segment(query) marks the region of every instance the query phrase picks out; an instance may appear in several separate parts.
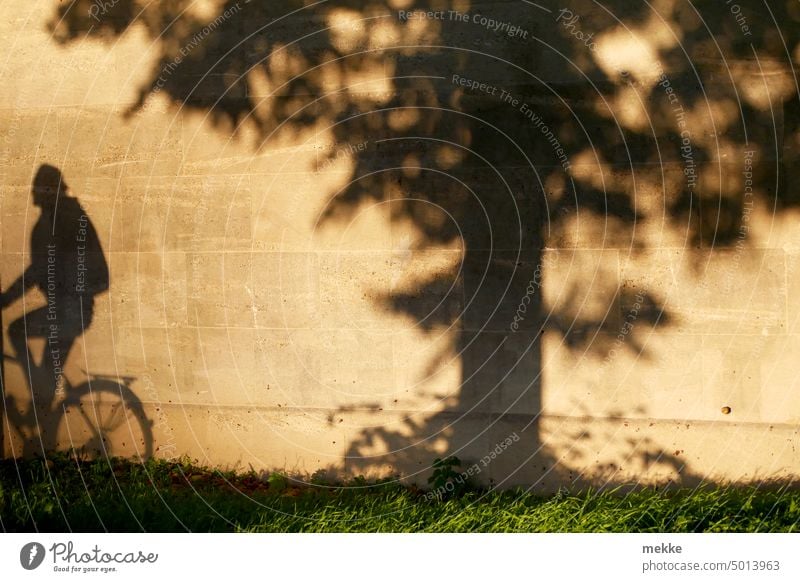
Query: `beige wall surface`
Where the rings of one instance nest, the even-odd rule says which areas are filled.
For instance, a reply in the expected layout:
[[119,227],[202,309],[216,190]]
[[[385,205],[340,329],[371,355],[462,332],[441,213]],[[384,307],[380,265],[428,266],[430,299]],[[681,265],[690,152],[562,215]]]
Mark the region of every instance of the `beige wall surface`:
[[74,0],[0,3],[0,275],[4,359],[2,454],[15,457],[58,448],[84,455],[189,456],[203,463],[309,474],[400,475],[423,485],[435,458],[455,454],[482,484],[529,485],[545,491],[562,486],[786,480],[800,475],[800,392],[796,372],[800,335],[800,189],[798,185],[800,6],[795,1],[688,4],[673,0],[554,3],[389,0],[380,2]]

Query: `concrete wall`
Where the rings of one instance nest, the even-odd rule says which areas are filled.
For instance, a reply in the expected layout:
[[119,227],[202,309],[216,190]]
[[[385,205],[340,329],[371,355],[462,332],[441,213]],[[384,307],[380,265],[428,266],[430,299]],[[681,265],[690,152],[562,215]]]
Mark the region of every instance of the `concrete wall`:
[[[4,363],[4,456],[73,447],[85,455],[191,456],[205,463],[312,473],[318,470],[373,475],[399,472],[422,485],[435,457],[452,454],[477,467],[479,481],[553,489],[561,485],[788,479],[800,472],[800,398],[794,369],[799,340],[800,238],[794,163],[798,154],[797,10],[791,2],[773,8],[775,21],[762,8],[741,3],[739,20],[724,4],[699,12],[667,0],[641,6],[629,2],[526,5],[518,2],[341,3],[299,11],[301,3],[163,2],[150,7],[128,0],[63,3],[38,1],[0,7],[0,141],[2,184],[0,283],[8,301],[2,317],[5,354],[29,344],[33,366],[22,353]],[[21,298],[8,291],[23,271],[32,287]],[[62,172],[61,190],[39,173],[44,164]],[[87,223],[94,227],[101,249],[87,248]],[[419,17],[418,9],[458,12]]]

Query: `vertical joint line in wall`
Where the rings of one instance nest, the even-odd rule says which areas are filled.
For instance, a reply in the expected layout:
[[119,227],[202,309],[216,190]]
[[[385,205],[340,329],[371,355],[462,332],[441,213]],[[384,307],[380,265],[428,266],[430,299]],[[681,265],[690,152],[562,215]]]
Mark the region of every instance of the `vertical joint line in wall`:
[[786,250],[783,248],[784,272],[784,318],[785,326],[784,335],[788,335],[790,330],[791,325],[788,302],[789,302],[789,258]]

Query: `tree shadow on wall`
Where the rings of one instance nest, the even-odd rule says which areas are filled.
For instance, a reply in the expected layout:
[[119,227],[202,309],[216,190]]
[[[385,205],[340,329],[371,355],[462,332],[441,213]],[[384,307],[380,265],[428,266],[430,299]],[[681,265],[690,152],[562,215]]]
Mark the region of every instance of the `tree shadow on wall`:
[[[498,482],[554,483],[584,478],[569,472],[570,452],[556,458],[542,438],[543,343],[548,341],[567,358],[603,362],[624,329],[622,348],[641,358],[649,356],[644,339],[655,325],[663,330],[676,320],[663,309],[661,292],[638,283],[635,291],[616,264],[641,258],[656,245],[689,248],[688,258],[702,275],[704,251],[748,242],[740,227],[748,201],[743,189],[726,178],[740,174],[742,151],[758,146],[760,163],[753,167],[764,203],[778,211],[797,206],[798,196],[785,185],[796,151],[779,146],[799,134],[795,81],[783,74],[798,40],[798,26],[787,27],[779,41],[773,33],[778,24],[797,21],[797,8],[791,1],[751,10],[753,32],[745,37],[725,6],[649,4],[573,2],[567,10],[548,2],[479,4],[472,10],[458,3],[414,2],[406,11],[438,11],[425,17],[387,8],[383,2],[222,2],[214,15],[196,15],[187,1],[149,3],[120,0],[98,14],[89,0],[76,0],[59,6],[50,28],[59,43],[77,42],[87,36],[113,39],[136,25],[152,38],[160,55],[129,116],[158,93],[186,111],[201,110],[220,131],[242,136],[244,128],[258,130],[254,149],[266,148],[275,131],[293,132],[326,122],[338,143],[375,145],[357,154],[348,185],[329,203],[323,224],[341,225],[366,203],[389,203],[393,221],[411,223],[420,235],[411,252],[457,247],[463,249],[459,265],[386,294],[379,303],[407,317],[432,338],[448,338],[416,385],[434,381],[440,370],[454,363],[460,368],[459,390],[442,395],[437,410],[401,415],[397,423],[364,428],[349,446],[346,463],[354,472],[387,465],[411,475],[427,470],[434,456],[455,455],[467,460],[481,458],[512,432],[522,436],[511,462],[496,462],[490,471]],[[679,456],[639,441],[628,452],[645,467],[658,463],[686,484],[700,477],[686,475]],[[745,82],[756,71],[739,67],[760,55],[781,79],[780,89]],[[626,327],[626,315],[641,302],[636,328]],[[387,414],[378,401],[371,406],[380,424]],[[565,439],[582,440],[586,431],[567,429]],[[558,390],[559,378],[547,377],[550,390]],[[736,68],[724,65],[724,58],[737,58]],[[617,467],[601,480],[615,481]],[[777,102],[783,133],[775,123]]]

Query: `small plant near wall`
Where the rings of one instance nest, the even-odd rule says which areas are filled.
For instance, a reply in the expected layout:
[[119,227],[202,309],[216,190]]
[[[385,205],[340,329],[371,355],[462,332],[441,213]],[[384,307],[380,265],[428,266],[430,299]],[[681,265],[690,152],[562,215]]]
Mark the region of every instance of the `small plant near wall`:
[[462,461],[457,457],[451,456],[444,459],[438,458],[434,460],[433,467],[433,473],[428,479],[431,490],[428,494],[429,497],[439,500],[462,496],[476,488],[471,478],[461,471]]
[[281,492],[287,489],[289,482],[288,478],[284,475],[278,472],[273,472],[268,476],[269,489],[274,492]]

